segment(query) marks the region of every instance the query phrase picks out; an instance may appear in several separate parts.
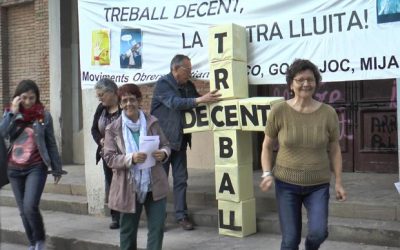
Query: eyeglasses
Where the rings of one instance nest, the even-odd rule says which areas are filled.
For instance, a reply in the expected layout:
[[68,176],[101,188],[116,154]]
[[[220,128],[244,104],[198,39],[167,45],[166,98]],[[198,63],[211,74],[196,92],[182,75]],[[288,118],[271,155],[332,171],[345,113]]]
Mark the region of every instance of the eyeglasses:
[[188,73],[191,73],[192,69],[193,68],[189,68],[182,66],[179,67],[181,68]]
[[298,83],[302,85],[305,84],[306,81],[311,84],[313,84],[317,81],[313,78],[309,78],[305,79],[301,78],[299,79],[293,78],[293,80],[294,80]]
[[108,94],[113,92],[110,91],[100,91],[96,93],[97,98],[101,99],[102,98],[106,96]]
[[127,98],[121,98],[121,101],[120,101],[122,105],[125,105],[129,103],[127,102],[134,103],[138,102],[138,99],[135,97],[129,97]]

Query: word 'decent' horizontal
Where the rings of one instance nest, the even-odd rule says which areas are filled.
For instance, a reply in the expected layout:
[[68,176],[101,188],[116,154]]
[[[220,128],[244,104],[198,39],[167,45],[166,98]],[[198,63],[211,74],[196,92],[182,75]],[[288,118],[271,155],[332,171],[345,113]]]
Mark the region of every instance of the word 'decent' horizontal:
[[184,128],[184,133],[188,133],[212,130],[229,130],[264,131],[269,111],[274,103],[285,100],[281,97],[254,97],[252,98],[248,98],[242,99],[221,101],[213,104],[205,105],[200,105],[190,110],[185,111]]

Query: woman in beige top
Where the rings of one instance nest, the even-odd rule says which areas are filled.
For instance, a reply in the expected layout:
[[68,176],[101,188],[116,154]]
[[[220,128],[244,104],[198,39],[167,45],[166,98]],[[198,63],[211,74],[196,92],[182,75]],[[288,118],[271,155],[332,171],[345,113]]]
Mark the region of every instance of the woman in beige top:
[[[305,250],[319,249],[319,247],[327,237],[330,172],[331,165],[335,176],[336,199],[342,201],[346,200],[346,193],[342,185],[341,177],[342,167],[342,159],[339,142],[339,126],[337,114],[331,106],[318,101],[313,98],[317,88],[321,81],[321,76],[317,67],[309,60],[296,59],[289,68],[286,74],[286,79],[292,98],[284,102],[274,105],[268,118],[262,149],[261,160],[263,172],[260,188],[264,192],[268,191],[275,179],[275,189],[282,235],[281,250],[298,249],[301,239],[302,215],[301,211],[303,203],[307,211],[308,224],[308,233],[305,243]],[[279,148],[274,168],[273,169],[273,145],[277,139],[279,143]]]

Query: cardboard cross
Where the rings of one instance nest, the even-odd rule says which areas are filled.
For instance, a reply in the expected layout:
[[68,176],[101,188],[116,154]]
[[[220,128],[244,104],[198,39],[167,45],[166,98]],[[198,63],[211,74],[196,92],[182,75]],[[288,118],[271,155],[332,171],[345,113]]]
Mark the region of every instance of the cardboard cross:
[[209,105],[200,105],[193,109],[185,112],[184,134],[209,130],[214,130],[215,167],[216,197],[218,201],[219,234],[241,237],[256,233],[256,210],[253,186],[252,169],[252,145],[251,134],[247,131],[264,131],[269,111],[273,103],[283,100],[283,97],[258,97],[248,98],[247,57],[247,40],[245,28],[234,24],[209,27],[210,90],[218,89],[221,96],[222,101]]

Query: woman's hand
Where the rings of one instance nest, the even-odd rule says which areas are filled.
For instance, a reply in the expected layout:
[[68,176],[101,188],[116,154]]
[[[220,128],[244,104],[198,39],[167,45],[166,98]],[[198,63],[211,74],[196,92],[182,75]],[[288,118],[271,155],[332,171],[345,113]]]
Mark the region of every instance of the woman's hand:
[[11,112],[15,114],[18,113],[19,113],[19,109],[21,102],[22,101],[20,96],[16,96],[13,100],[11,106],[10,111],[11,109]]
[[335,187],[336,193],[336,199],[339,201],[345,201],[347,197],[346,191],[344,189],[342,185],[343,184],[340,184],[336,183]]
[[147,154],[142,152],[136,152],[138,153],[134,153],[132,156],[132,162],[135,164],[139,163],[143,163],[146,159],[147,158]]
[[273,181],[273,179],[274,179],[272,175],[268,175],[270,176],[267,176],[263,178],[262,178],[261,182],[259,186],[261,190],[261,191],[266,192],[269,190],[272,185]]
[[161,162],[167,157],[166,153],[162,150],[157,150],[153,152],[152,155],[156,160],[156,161],[160,161]]

